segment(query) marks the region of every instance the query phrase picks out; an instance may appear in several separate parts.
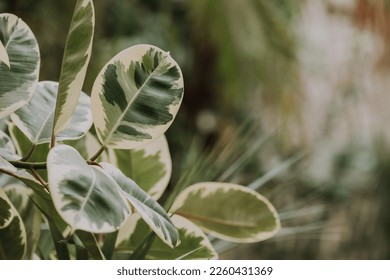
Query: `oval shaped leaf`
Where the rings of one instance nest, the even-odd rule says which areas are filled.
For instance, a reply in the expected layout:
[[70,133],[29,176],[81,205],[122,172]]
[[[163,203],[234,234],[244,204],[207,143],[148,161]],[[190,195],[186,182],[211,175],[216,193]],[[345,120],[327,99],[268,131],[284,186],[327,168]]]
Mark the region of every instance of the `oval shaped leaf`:
[[122,171],[127,177],[131,178],[145,191],[155,200],[159,199],[168,185],[171,177],[172,169],[172,162],[168,145],[165,135],[161,135],[157,140],[142,147],[132,150],[110,150],[111,160],[109,160]]
[[[52,131],[55,107],[58,89],[58,82],[43,81],[38,83],[37,90],[31,100],[23,107],[11,115],[11,119],[15,124],[28,138],[34,145],[50,142]],[[90,98],[85,93],[81,92],[76,99],[77,105],[75,111],[70,120],[67,124],[65,129],[58,134],[56,138],[58,140],[67,140],[78,139],[85,135],[92,125],[92,114],[90,108]]]
[[207,182],[195,184],[189,187],[179,194],[172,206],[172,211],[188,219],[210,234],[227,241],[246,243],[262,241],[275,235],[280,230],[280,221],[277,212],[269,201],[255,191],[239,185],[226,183]]
[[66,42],[62,64],[56,105],[54,118],[53,131],[54,135],[66,128],[67,123],[75,110],[84,81],[87,68],[90,59],[94,32],[95,18],[94,6],[92,0],[78,0],[76,4]]
[[50,150],[47,160],[48,172],[48,179],[49,187],[56,210],[61,216],[74,230],[79,229],[90,232],[97,233],[101,233],[112,232],[118,229],[131,212],[128,205],[115,181],[100,169],[89,166],[86,162],[74,148],[66,145],[58,145]]
[[[36,85],[38,81],[40,62],[40,57],[38,45],[34,35],[26,23],[14,15],[5,13],[0,15],[0,38],[8,56],[9,65],[6,63],[0,63],[0,71],[1,75],[0,84],[0,118],[5,117],[26,104],[35,91]],[[2,60],[5,60],[3,51]]]
[[[178,229],[181,242],[177,247],[173,249],[168,246],[159,239],[155,240],[152,245],[146,256],[146,259],[158,260],[169,259],[184,259],[188,260],[193,259],[217,259],[218,256],[211,244],[201,229],[188,220],[178,215],[172,215],[172,221]],[[121,259],[131,254],[137,247],[148,233],[148,227],[138,214],[132,214],[121,228],[119,231],[116,246],[116,257]]]
[[108,163],[100,163],[100,164],[105,172],[111,176],[115,180],[122,190],[124,194],[131,204],[137,211],[156,234],[168,245],[173,248],[179,244],[179,237],[178,232],[165,211],[158,203],[145,192],[132,180],[126,177],[119,169]]
[[91,97],[93,118],[98,137],[103,146],[121,149],[132,149],[153,141],[165,132],[173,121],[180,106],[183,95],[183,79],[181,71],[176,62],[170,57],[169,53],[150,45],[136,45],[125,50],[118,54],[104,66],[94,83]]
[[26,247],[26,232],[21,218],[19,214],[5,193],[3,189],[0,188],[0,259],[5,260],[18,259],[22,259],[24,255]]

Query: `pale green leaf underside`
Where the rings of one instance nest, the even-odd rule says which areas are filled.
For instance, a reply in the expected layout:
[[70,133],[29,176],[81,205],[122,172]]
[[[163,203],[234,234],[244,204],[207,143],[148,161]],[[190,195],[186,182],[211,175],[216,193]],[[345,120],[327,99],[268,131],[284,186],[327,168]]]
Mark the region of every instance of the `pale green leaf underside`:
[[59,82],[59,86],[54,118],[54,135],[65,129],[67,123],[75,110],[84,81],[87,68],[91,54],[94,31],[95,19],[95,14],[92,0],[78,0],[76,4],[65,47]]
[[[58,83],[50,81],[43,81],[38,83],[37,89],[31,100],[23,107],[11,115],[11,119],[20,130],[27,136],[31,143],[35,145],[50,142],[53,127],[54,111],[58,89]],[[89,130],[92,125],[92,114],[90,108],[90,98],[84,93],[82,91],[78,98],[75,110],[64,130],[59,133],[56,138],[58,140],[71,140],[80,138]]]
[[125,196],[140,215],[156,234],[168,245],[173,248],[180,243],[177,229],[175,228],[165,210],[151,197],[145,192],[132,180],[126,177],[121,171],[111,164],[102,162],[100,164],[105,172],[111,176],[115,180],[122,190]]
[[6,50],[1,40],[0,43],[0,64],[1,62],[5,63],[9,68],[10,66],[10,64],[8,55]]
[[[38,80],[40,61],[40,57],[38,45],[34,35],[26,23],[14,15],[5,13],[0,15],[0,40],[5,48],[9,64],[5,63],[0,63],[0,71],[1,75],[0,84],[0,118],[7,116],[27,103],[35,91],[36,84]],[[4,58],[4,50],[2,55]]]
[[187,218],[207,232],[221,239],[234,242],[258,242],[269,238],[275,235],[280,229],[280,221],[277,212],[269,201],[256,192],[240,185],[225,183],[206,182],[193,185],[185,189],[176,199],[172,206],[171,210],[177,214]]
[[118,229],[131,212],[126,200],[122,195],[119,187],[114,180],[99,168],[90,167],[75,149],[66,145],[58,145],[50,150],[47,161],[48,169],[48,179],[49,187],[56,210],[61,216],[74,230],[78,229],[95,233],[101,233],[112,232]]
[[133,149],[153,141],[165,132],[173,121],[180,106],[183,95],[183,79],[181,71],[176,62],[170,57],[169,53],[150,45],[136,45],[125,50],[118,54],[105,65],[99,74],[94,84],[91,97],[93,118],[99,140],[106,147],[122,149]]
[[159,199],[164,192],[171,178],[172,166],[172,162],[168,145],[165,135],[163,135],[153,142],[139,148],[131,150],[113,150],[109,152],[115,156],[113,156],[111,162],[115,164],[127,177],[131,178],[145,191],[155,200]]
[[4,190],[0,188],[0,260],[11,260],[22,259],[24,255],[26,247],[26,232],[21,218],[19,214],[9,199]]
[[[160,240],[155,240],[152,245],[146,256],[146,259],[158,260],[181,259],[185,260],[204,259],[217,259],[218,255],[201,229],[188,220],[175,214],[171,219],[173,223],[177,228],[179,232],[181,243],[176,248],[172,249]],[[118,258],[124,258],[131,254],[148,233],[148,227],[138,214],[132,214],[119,231],[116,249]]]

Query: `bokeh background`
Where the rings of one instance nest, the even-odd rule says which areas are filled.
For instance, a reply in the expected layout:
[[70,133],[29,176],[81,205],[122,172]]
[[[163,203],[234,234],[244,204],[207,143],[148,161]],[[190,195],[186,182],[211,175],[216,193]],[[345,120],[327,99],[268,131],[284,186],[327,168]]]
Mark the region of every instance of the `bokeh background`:
[[[83,91],[89,93],[98,72],[109,59],[123,49],[138,43],[149,43],[169,51],[182,68],[185,80],[185,96],[181,110],[167,135],[174,163],[172,186],[189,170],[193,177],[188,180],[216,179],[248,185],[255,184],[261,186],[259,191],[269,199],[279,211],[283,227],[278,236],[261,243],[220,247],[222,259],[390,259],[390,0],[125,0],[95,0],[96,26],[93,52]],[[21,17],[31,28],[39,42],[41,54],[41,80],[58,80],[64,45],[75,1],[31,0],[0,0],[0,12],[9,12]],[[207,170],[208,174],[195,173],[194,169]],[[223,159],[213,160],[212,156],[221,154]]]

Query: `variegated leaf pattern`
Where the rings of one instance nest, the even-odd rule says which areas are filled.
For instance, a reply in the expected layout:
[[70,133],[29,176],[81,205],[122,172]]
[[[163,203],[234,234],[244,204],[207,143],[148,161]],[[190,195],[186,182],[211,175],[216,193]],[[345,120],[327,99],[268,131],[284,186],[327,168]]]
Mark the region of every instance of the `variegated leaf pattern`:
[[134,208],[157,235],[168,245],[173,248],[180,243],[178,232],[164,209],[152,198],[145,192],[132,180],[126,177],[121,171],[111,164],[102,162],[100,164],[105,172],[111,176],[115,180],[122,190],[124,194]]
[[34,204],[30,198],[34,193],[27,187],[20,184],[11,184],[3,188],[9,199],[17,210],[21,217],[23,221],[25,227],[26,233],[26,248],[25,259],[32,259],[40,236],[42,218],[41,214],[39,210]]
[[164,192],[171,178],[172,166],[172,162],[168,145],[165,135],[163,135],[155,141],[139,148],[131,150],[110,150],[110,162],[119,168],[127,177],[131,178],[146,192],[155,200],[159,199]]
[[165,132],[173,121],[181,104],[183,93],[183,79],[181,71],[178,65],[171,57],[169,53],[150,45],[136,45],[121,52],[108,62],[102,69],[94,83],[91,97],[93,118],[98,137],[103,146],[120,149],[133,149],[153,141]]
[[0,187],[0,260],[11,260],[22,259],[25,253],[26,247],[26,231],[22,219],[3,189]]
[[[1,75],[0,84],[0,118],[5,117],[26,104],[35,91],[36,85],[38,81],[40,62],[40,55],[38,45],[33,33],[24,21],[12,14],[5,13],[0,15],[0,39],[6,51],[7,57],[5,57],[4,50],[2,51],[2,61],[6,63],[0,63],[0,71]],[[5,59],[8,57],[8,61]]]
[[277,213],[272,204],[265,198],[256,192],[243,186],[229,183],[205,182],[192,185],[179,194],[172,206],[171,211],[190,220],[208,233],[224,240],[243,243],[258,242],[272,237],[280,230],[280,221]]
[[17,154],[14,143],[13,143],[11,139],[4,131],[0,130],[0,156],[7,160],[19,160],[21,157],[18,155]]
[[2,62],[6,64],[9,68],[10,66],[10,64],[8,55],[6,50],[1,40],[0,41],[0,63]]
[[[50,142],[53,127],[54,111],[58,89],[58,83],[50,81],[42,81],[38,83],[36,92],[30,101],[23,107],[11,115],[11,119],[15,124],[28,138],[33,145],[36,145]],[[65,129],[58,134],[56,138],[58,140],[71,140],[81,138],[92,127],[92,114],[90,108],[90,97],[83,92],[82,92],[77,97],[75,111],[67,124]]]
[[119,187],[115,181],[98,167],[96,168],[88,165],[78,152],[74,148],[67,145],[58,145],[50,150],[47,160],[48,172],[48,180],[50,192],[57,211],[61,216],[74,230],[78,229],[95,233],[102,233],[113,232],[119,228],[131,212],[130,208]]
[[91,54],[95,22],[95,14],[92,0],[78,0],[75,8],[66,42],[62,64],[56,105],[55,109],[53,129],[55,135],[67,127],[67,124],[73,113],[77,105],[84,81]]
[[[203,231],[190,221],[178,215],[173,215],[171,219],[179,232],[181,243],[176,248],[172,249],[160,240],[155,240],[152,245],[146,256],[146,259],[158,260],[181,259],[186,260],[217,259],[218,255],[205,235]],[[148,233],[148,227],[138,214],[132,214],[121,228],[119,231],[116,246],[116,257],[120,259],[124,258],[134,251]]]

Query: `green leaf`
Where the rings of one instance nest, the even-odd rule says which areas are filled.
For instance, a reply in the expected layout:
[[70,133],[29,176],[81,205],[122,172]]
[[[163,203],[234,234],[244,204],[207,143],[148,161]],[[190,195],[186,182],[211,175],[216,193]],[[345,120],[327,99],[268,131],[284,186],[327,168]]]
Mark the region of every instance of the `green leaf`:
[[183,79],[181,71],[176,62],[171,58],[169,53],[150,45],[136,45],[119,53],[106,64],[99,74],[93,86],[91,98],[93,118],[99,140],[106,147],[122,149],[131,149],[139,147],[156,139],[166,131],[173,121],[180,106],[183,95]]
[[42,218],[41,214],[39,210],[33,203],[29,197],[33,194],[31,190],[24,186],[19,184],[13,184],[5,187],[4,189],[9,199],[12,203],[19,213],[22,219],[25,226],[26,231],[26,235],[27,243],[25,257],[27,259],[32,259],[40,236],[41,224]]
[[178,232],[165,211],[158,203],[139,187],[135,182],[124,175],[119,169],[108,163],[100,163],[100,164],[105,172],[111,176],[115,180],[122,190],[125,196],[145,221],[157,235],[161,239],[172,248],[178,245],[180,241],[179,239]]
[[21,218],[19,214],[7,196],[3,189],[0,188],[0,259],[4,260],[15,259],[22,259],[25,253],[26,245],[26,232]]
[[[33,145],[41,144],[50,142],[52,131],[55,107],[58,89],[58,83],[49,81],[38,82],[37,90],[31,100],[23,107],[11,115],[11,119],[15,124],[28,138]],[[63,140],[80,139],[89,130],[92,125],[92,116],[90,108],[90,99],[85,93],[81,92],[80,96],[77,96],[78,99],[75,111],[70,120],[66,125],[66,128],[56,136],[56,140]]]
[[2,62],[6,64],[8,67],[9,68],[10,68],[10,64],[8,55],[6,50],[1,40],[0,42],[0,63]]
[[[73,147],[80,153],[83,158],[91,158],[101,146],[99,142],[95,136],[91,133],[87,132],[85,136],[80,139],[76,141],[64,141],[63,144],[69,145]],[[109,161],[108,153],[104,150],[99,157],[100,161]]]
[[255,191],[239,185],[227,183],[205,182],[192,185],[179,194],[172,206],[171,210],[175,213],[184,217],[190,220],[208,233],[224,240],[245,243],[261,241],[272,237],[280,230],[280,221],[277,212],[269,201]]
[[171,178],[172,166],[172,162],[167,141],[164,135],[163,135],[157,139],[157,140],[142,147],[132,150],[113,150],[109,152],[114,154],[114,158],[110,161],[119,168],[127,177],[131,178],[145,191],[155,200],[159,199],[164,192]]
[[[188,220],[175,214],[172,218],[173,223],[178,229],[181,242],[176,248],[172,249],[160,240],[156,238],[146,256],[147,259],[159,260],[166,259],[217,259],[218,256],[205,235],[201,229]],[[122,258],[131,254],[148,233],[148,226],[146,225],[138,214],[132,214],[119,231],[116,248],[117,253],[115,257]]]
[[25,170],[23,169],[19,169],[15,167],[10,163],[4,159],[0,156],[0,172],[10,175],[19,179],[23,181],[25,180],[34,182],[39,184],[39,182],[29,173]]
[[21,158],[18,154],[17,156],[16,150],[14,144],[11,139],[4,131],[0,130],[0,156],[7,160],[18,160]]
[[75,110],[84,81],[88,64],[90,59],[94,32],[95,18],[94,6],[92,0],[78,0],[76,4],[66,42],[62,64],[61,72],[59,82],[59,86],[55,111],[53,129],[53,134],[55,135],[66,128],[67,123]]
[[38,45],[34,35],[26,23],[14,15],[5,13],[0,15],[0,40],[5,48],[8,59],[9,65],[7,65],[4,50],[0,51],[2,57],[1,60],[6,63],[0,63],[0,71],[1,75],[0,84],[0,118],[5,117],[26,104],[35,91],[36,85],[38,80],[40,63],[40,57]]
[[47,155],[49,151],[49,146],[47,143],[39,145],[33,144],[27,137],[13,122],[9,122],[8,127],[9,132],[15,146],[17,153],[22,156],[22,158],[28,159],[28,161],[33,162],[42,162],[46,161]]
[[95,233],[104,233],[114,231],[120,227],[131,211],[116,182],[99,168],[89,166],[77,151],[72,147],[65,145],[58,145],[50,150],[47,160],[48,172],[48,180],[50,192],[57,211],[61,216],[74,230],[78,229]]

